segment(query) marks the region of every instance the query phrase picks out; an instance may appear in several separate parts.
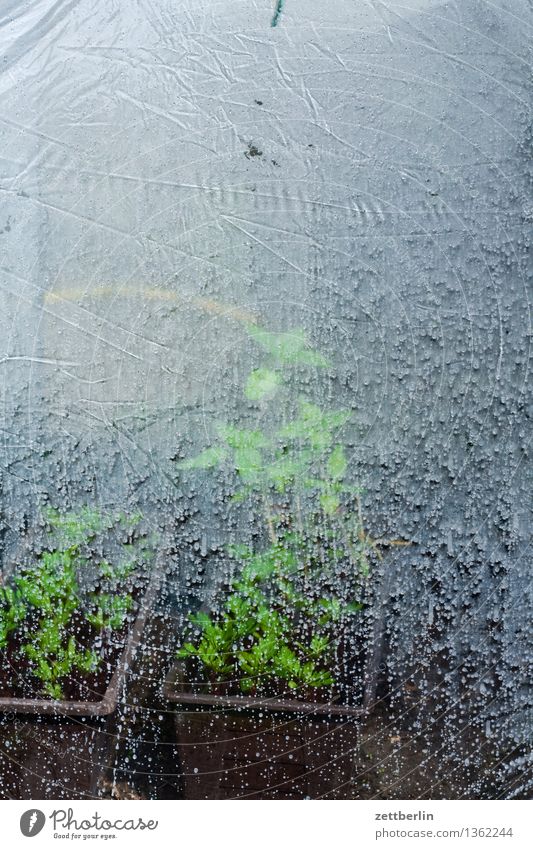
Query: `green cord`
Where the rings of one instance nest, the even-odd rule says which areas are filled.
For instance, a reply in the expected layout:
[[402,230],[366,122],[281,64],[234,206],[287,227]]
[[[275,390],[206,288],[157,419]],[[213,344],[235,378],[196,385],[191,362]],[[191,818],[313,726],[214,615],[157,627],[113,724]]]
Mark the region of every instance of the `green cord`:
[[284,0],[277,0],[275,9],[273,17],[271,22],[271,26],[274,27],[276,26],[278,22],[282,12],[284,4]]

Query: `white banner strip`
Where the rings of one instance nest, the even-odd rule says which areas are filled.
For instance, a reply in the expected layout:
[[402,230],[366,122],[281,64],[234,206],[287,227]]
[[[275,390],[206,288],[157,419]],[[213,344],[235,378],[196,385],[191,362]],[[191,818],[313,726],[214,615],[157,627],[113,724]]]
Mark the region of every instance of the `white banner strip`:
[[8,847],[31,846],[37,848],[69,844],[127,847],[185,847],[192,849],[286,849],[302,847],[306,849],[360,849],[410,846],[414,849],[429,847],[501,847],[531,849],[533,845],[533,803],[525,801],[301,801],[248,801],[244,803],[213,801],[62,801],[5,801],[0,803],[2,822],[2,845]]

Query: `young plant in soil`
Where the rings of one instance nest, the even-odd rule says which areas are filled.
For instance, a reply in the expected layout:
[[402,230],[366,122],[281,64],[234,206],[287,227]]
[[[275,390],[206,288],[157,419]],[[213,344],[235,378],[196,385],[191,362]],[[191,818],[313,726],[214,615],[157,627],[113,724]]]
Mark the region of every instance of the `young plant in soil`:
[[[32,564],[15,570],[6,584],[0,586],[0,652],[4,657],[4,670],[24,666],[36,682],[39,693],[56,700],[63,699],[65,684],[75,676],[85,676],[96,673],[102,664],[102,647],[112,632],[121,630],[133,605],[133,589],[132,580],[142,564],[148,561],[151,551],[135,532],[141,516],[106,517],[89,508],[76,513],[60,514],[51,510],[47,516],[49,531],[48,546]],[[101,551],[103,538],[113,530],[122,538],[114,548],[120,552],[118,562],[112,562],[96,555],[97,546]]]
[[309,368],[322,369],[329,365],[323,354],[309,347],[304,332],[272,333],[250,324],[247,331],[264,354],[264,361],[247,375],[243,388],[245,398],[260,415],[264,428],[247,428],[237,424],[219,423],[213,443],[199,454],[180,463],[180,469],[201,472],[224,467],[234,473],[237,486],[231,501],[237,505],[249,499],[261,510],[264,544],[255,550],[247,544],[229,546],[228,553],[239,565],[238,576],[226,589],[214,611],[190,616],[192,637],[181,645],[177,655],[208,680],[215,692],[233,692],[237,689],[249,694],[274,695],[288,689],[301,695],[333,686],[336,676],[335,669],[345,636],[364,603],[365,587],[373,556],[380,557],[380,540],[373,540],[363,528],[359,488],[348,483],[348,458],[339,434],[351,417],[349,410],[328,408],[294,391],[295,377],[301,377],[300,384],[309,385]]

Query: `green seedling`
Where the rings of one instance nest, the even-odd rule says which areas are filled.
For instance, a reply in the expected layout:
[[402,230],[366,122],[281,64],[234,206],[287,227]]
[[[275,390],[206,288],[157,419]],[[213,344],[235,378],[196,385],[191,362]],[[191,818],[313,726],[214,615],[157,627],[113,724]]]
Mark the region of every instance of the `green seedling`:
[[256,692],[282,685],[291,689],[329,687],[335,680],[332,671],[339,642],[351,619],[361,611],[365,584],[374,556],[381,556],[379,542],[372,539],[364,529],[359,488],[348,482],[349,460],[341,434],[351,418],[350,410],[324,408],[308,397],[293,394],[294,377],[304,370],[329,368],[328,359],[310,347],[303,331],[272,333],[250,324],[247,331],[264,354],[264,361],[246,376],[242,396],[270,427],[260,428],[244,427],[242,423],[218,423],[212,443],[196,455],[179,463],[180,470],[199,472],[220,468],[233,472],[236,484],[232,502],[237,504],[249,499],[262,510],[266,542],[256,550],[242,543],[228,547],[228,554],[240,564],[239,577],[231,583],[212,614],[193,617],[190,626],[197,635],[183,644],[177,656],[197,661],[213,683],[235,678],[243,692]]
[[[147,562],[149,554],[144,548],[140,559],[138,549],[142,547],[131,544],[121,546],[124,558],[115,564],[107,558],[98,563],[96,590],[88,591],[82,579],[95,563],[95,555],[90,546],[114,527],[129,534],[137,526],[140,517],[106,516],[86,507],[76,513],[63,514],[50,510],[46,517],[50,531],[50,549],[42,552],[33,565],[17,570],[7,586],[0,587],[0,650],[5,650],[13,636],[18,638],[19,652],[26,660],[34,677],[39,681],[41,692],[53,699],[62,699],[64,691],[64,681],[76,675],[93,673],[100,667],[101,658],[95,647],[95,641],[104,632],[123,628],[134,600],[128,588],[128,580],[142,563]],[[79,645],[78,638],[86,641],[88,632],[89,645]]]

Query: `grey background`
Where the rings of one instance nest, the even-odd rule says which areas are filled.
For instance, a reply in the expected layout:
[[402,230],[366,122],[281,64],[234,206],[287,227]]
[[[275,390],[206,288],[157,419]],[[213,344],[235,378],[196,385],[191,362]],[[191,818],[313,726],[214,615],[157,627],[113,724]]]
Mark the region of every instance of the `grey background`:
[[[241,320],[252,315],[271,329],[305,328],[314,344],[335,362],[321,391],[354,410],[354,426],[346,429],[353,478],[366,485],[365,514],[372,534],[414,540],[410,548],[391,550],[383,563],[379,611],[385,616],[382,659],[389,685],[400,694],[409,680],[422,693],[432,692],[445,715],[482,730],[502,742],[527,741],[531,728],[530,433],[529,373],[532,198],[531,45],[533,10],[529,0],[438,2],[288,0],[278,28],[270,29],[270,3],[158,0],[0,2],[0,343],[2,518],[5,569],[11,568],[31,542],[42,505],[140,505],[168,548],[170,591],[178,602],[215,584],[225,563],[215,551],[235,528],[211,489],[179,478],[171,458],[207,442],[212,419],[238,410],[238,388],[252,355]],[[199,568],[209,550],[215,555],[209,569]]]

